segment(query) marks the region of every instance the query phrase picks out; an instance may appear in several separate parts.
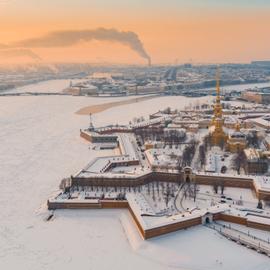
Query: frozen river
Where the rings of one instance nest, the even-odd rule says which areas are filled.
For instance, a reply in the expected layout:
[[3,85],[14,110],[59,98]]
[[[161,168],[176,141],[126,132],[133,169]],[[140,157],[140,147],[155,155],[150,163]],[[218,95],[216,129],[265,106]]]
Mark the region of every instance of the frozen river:
[[[76,83],[81,82],[87,80],[85,79],[71,79],[73,80],[65,79],[57,79],[59,80],[54,80],[40,81],[42,82],[27,85],[13,89],[3,91],[0,93],[22,93],[27,92],[34,93],[32,92],[39,93],[57,93],[62,92],[65,88],[69,87],[71,80],[73,84]],[[230,92],[230,91],[234,90],[243,91],[248,89],[252,89],[256,87],[270,87],[270,81],[265,83],[243,84],[239,85],[223,86],[220,88],[224,91]],[[216,89],[212,87],[210,88],[202,89],[204,90],[214,90]]]
[[[233,85],[225,86],[221,86],[221,90],[225,92],[228,92],[236,90],[237,91],[245,91],[245,90],[257,88],[270,87],[270,82],[267,82],[263,83],[259,83],[247,84]],[[208,88],[205,90],[215,90],[215,87],[211,87],[213,88]]]
[[[103,269],[192,269],[201,270],[208,269],[269,270],[270,263],[269,258],[224,239],[213,231],[201,226],[154,239],[146,241],[141,239],[128,212],[123,210],[65,210],[57,211],[54,219],[49,222],[44,221],[48,214],[46,207],[46,200],[57,188],[61,179],[74,173],[87,163],[98,153],[88,149],[88,144],[79,137],[79,129],[88,126],[88,117],[77,115],[73,113],[84,106],[112,101],[109,99],[62,96],[24,96],[19,97],[0,97],[0,211],[1,215],[0,230],[0,269],[7,270],[11,269],[30,270],[46,269],[51,270],[58,269]],[[154,99],[113,108],[93,116],[96,126],[113,123],[126,123],[134,117],[148,114],[169,106],[180,109],[192,102],[206,102],[209,98],[194,99],[183,97],[162,97]],[[117,98],[112,100],[122,100],[127,98]]]
[[22,93],[26,92],[31,93],[57,93],[61,92],[65,89],[70,86],[70,82],[75,83],[86,81],[83,79],[71,79],[73,80],[65,79],[58,79],[56,80],[51,80],[43,81],[36,83],[30,84],[12,89],[7,90],[0,92],[3,93]]

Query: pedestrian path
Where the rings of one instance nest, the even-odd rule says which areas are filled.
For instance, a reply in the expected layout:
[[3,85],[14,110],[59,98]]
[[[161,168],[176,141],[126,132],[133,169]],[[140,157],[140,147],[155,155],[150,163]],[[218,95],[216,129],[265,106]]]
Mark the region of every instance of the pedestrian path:
[[215,230],[228,239],[236,242],[247,247],[255,250],[260,253],[270,256],[270,244],[269,239],[267,240],[261,239],[254,236],[248,233],[242,232],[239,230],[234,229],[229,226],[226,226],[215,222],[213,223],[205,225],[210,228]]

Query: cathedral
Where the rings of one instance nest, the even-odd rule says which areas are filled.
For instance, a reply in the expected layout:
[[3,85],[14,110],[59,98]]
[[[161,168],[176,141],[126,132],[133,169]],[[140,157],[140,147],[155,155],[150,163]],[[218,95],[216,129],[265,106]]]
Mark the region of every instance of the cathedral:
[[235,127],[235,131],[234,131],[230,134],[228,138],[227,145],[228,150],[232,153],[236,153],[241,151],[245,149],[247,146],[247,140],[245,134],[240,131],[240,123],[238,122]]

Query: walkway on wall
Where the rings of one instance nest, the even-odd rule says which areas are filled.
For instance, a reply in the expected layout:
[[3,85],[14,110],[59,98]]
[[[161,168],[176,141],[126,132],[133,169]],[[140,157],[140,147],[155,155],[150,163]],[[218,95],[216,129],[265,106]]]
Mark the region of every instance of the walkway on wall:
[[266,240],[261,239],[252,235],[230,227],[228,226],[222,225],[218,223],[215,222],[210,224],[206,224],[207,227],[215,230],[222,235],[228,239],[238,243],[247,247],[255,250],[260,253],[270,256],[270,242]]

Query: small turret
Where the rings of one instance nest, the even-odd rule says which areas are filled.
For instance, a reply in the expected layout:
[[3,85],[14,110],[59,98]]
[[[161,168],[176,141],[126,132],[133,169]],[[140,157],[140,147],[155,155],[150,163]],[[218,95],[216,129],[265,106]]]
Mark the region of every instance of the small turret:
[[90,121],[88,130],[90,131],[94,131],[95,130],[92,120],[92,114],[90,113],[89,117],[90,115]]

